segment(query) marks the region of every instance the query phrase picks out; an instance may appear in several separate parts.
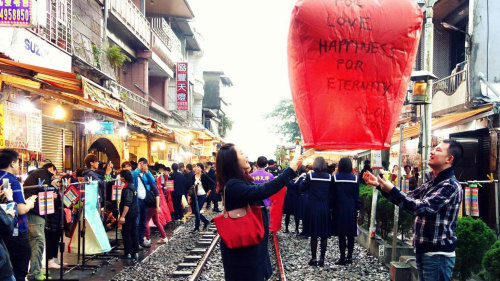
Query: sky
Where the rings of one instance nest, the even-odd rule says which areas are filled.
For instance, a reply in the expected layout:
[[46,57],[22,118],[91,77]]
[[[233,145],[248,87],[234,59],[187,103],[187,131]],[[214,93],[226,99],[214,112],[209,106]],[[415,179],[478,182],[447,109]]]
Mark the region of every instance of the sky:
[[189,3],[195,16],[194,25],[197,31],[201,33],[203,37],[202,48],[204,52],[202,64],[203,70],[222,71],[232,80],[234,86],[228,89],[227,100],[231,103],[226,113],[228,117],[234,121],[232,129],[224,140],[236,144],[249,157],[249,161],[255,161],[257,157],[262,155],[273,159],[276,146],[287,140],[274,131],[271,121],[265,118],[266,114],[270,113],[282,98],[291,98],[288,76],[287,53],[287,42],[288,30],[291,12],[296,0],[255,0],[251,1],[235,0],[190,0]]

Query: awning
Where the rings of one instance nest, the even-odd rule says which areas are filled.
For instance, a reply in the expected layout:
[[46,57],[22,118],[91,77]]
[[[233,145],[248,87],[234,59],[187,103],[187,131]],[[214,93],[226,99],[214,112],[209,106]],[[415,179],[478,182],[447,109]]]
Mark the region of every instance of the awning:
[[[492,110],[494,105],[489,105],[484,107],[464,112],[450,114],[445,116],[434,118],[432,120],[432,131],[451,127],[466,123],[476,119],[482,118],[494,114]],[[404,139],[408,139],[418,137],[421,129],[419,124],[417,124],[412,126],[405,128],[403,132],[404,135]],[[400,139],[400,130],[396,129],[394,134],[391,140],[391,144],[399,143]]]
[[152,130],[152,126],[153,122],[144,118],[140,116],[131,109],[126,106],[126,105],[122,103],[121,105],[125,122],[131,125],[139,128],[145,131],[151,132]]
[[99,103],[115,110],[119,110],[120,102],[122,100],[110,91],[98,85],[92,81],[82,76],[82,83],[84,94],[84,98],[87,98],[91,100]]
[[47,83],[47,87],[48,89],[79,94],[83,94],[82,83],[76,73],[65,72],[37,66],[22,63],[2,58],[0,58],[0,70],[1,72],[41,81]]

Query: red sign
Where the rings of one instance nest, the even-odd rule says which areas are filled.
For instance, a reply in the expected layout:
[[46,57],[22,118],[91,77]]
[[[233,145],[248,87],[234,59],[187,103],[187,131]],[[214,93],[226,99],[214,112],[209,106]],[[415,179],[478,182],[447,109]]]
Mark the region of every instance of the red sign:
[[334,1],[314,0],[298,1],[292,13],[288,42],[288,55],[289,73],[293,100],[298,122],[304,141],[304,146],[319,149],[386,149],[390,147],[390,143],[405,97],[416,55],[421,32],[422,12],[414,0],[338,0]]
[[176,86],[177,102],[177,110],[188,110],[188,89],[189,85],[188,78],[188,63],[186,62],[179,62],[181,63],[177,63],[177,70],[176,74],[177,82]]

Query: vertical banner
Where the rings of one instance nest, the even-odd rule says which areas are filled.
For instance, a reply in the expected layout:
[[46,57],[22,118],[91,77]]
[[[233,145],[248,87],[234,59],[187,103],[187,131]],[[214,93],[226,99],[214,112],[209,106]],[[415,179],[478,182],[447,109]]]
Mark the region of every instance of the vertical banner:
[[471,191],[471,213],[470,215],[472,216],[479,217],[478,194],[478,186],[476,185],[470,185]]
[[39,203],[39,214],[42,215],[48,214],[52,214],[55,212],[54,203],[54,195],[52,191],[49,191],[45,192],[40,192],[38,193]]
[[465,200],[465,214],[466,216],[470,216],[471,212],[471,187],[469,186],[468,185],[465,189],[464,202]]
[[120,200],[122,191],[122,186],[120,185],[112,185],[112,196],[111,200],[114,201]]
[[184,110],[184,111],[188,110],[188,89],[189,85],[188,78],[188,63],[186,62],[178,62],[177,65],[176,77],[177,81],[176,87],[177,103],[177,110]]

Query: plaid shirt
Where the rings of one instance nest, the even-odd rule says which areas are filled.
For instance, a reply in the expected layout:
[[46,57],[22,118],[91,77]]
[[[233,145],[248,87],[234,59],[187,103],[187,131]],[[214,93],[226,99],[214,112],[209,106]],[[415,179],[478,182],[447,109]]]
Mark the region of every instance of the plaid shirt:
[[418,188],[408,193],[401,192],[397,188],[393,188],[389,193],[383,193],[389,200],[403,209],[415,215],[414,232],[413,244],[417,253],[434,252],[453,252],[455,249],[456,236],[454,232],[456,227],[458,214],[462,199],[463,189],[454,174],[453,168],[450,167],[442,171],[433,179],[432,172],[426,174],[428,181]]

